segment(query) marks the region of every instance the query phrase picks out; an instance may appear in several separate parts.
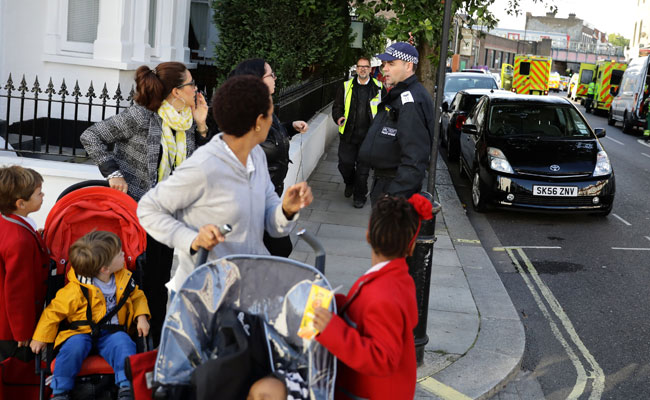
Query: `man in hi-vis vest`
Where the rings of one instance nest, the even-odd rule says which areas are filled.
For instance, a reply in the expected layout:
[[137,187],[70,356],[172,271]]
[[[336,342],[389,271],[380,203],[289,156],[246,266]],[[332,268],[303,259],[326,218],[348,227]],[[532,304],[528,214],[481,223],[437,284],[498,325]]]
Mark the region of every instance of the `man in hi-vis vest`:
[[357,60],[356,68],[357,76],[347,81],[339,88],[333,105],[332,116],[339,128],[340,138],[338,153],[338,168],[345,183],[345,197],[353,196],[353,205],[357,208],[362,208],[366,202],[368,188],[369,166],[359,162],[358,155],[360,146],[363,141],[377,111],[377,107],[385,93],[382,83],[375,79],[370,77],[370,62],[368,58],[362,57]]

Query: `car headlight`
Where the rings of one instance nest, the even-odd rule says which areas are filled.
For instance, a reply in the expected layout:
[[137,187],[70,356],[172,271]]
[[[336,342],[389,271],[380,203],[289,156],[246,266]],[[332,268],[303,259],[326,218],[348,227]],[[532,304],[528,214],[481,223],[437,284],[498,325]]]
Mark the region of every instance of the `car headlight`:
[[495,171],[512,174],[514,174],[514,171],[502,151],[498,148],[488,147],[488,157],[490,168]]
[[602,150],[598,152],[596,165],[594,169],[593,176],[601,176],[611,174],[612,170],[610,161],[606,152]]

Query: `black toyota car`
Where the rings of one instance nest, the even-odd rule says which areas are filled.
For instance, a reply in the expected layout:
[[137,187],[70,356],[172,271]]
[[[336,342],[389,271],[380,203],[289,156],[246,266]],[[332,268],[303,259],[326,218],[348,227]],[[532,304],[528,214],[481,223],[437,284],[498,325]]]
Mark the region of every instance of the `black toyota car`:
[[460,173],[466,172],[472,181],[472,204],[477,211],[484,211],[488,205],[533,210],[587,212],[600,215],[608,215],[612,209],[615,192],[615,180],[612,165],[598,138],[606,136],[603,128],[592,129],[574,105],[566,99],[558,97],[519,95],[496,91],[482,97],[478,104],[473,108],[461,130],[460,147]]

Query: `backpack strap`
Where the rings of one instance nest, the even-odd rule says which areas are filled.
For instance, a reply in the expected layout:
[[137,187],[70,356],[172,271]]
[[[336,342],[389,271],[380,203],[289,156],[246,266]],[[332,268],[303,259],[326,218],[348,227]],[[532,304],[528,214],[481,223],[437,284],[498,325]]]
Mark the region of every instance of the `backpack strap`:
[[48,249],[43,246],[42,242],[42,238],[39,237],[38,233],[34,231],[34,229],[23,222],[13,218],[8,217],[3,214],[0,214],[2,218],[9,222],[13,223],[20,226],[24,228],[28,231],[30,232],[37,242],[38,247],[44,252],[48,254],[50,254],[49,253]]
[[123,331],[127,329],[124,325],[116,324],[110,324],[110,321],[124,305],[130,295],[135,289],[135,283],[132,276],[129,280],[120,300],[115,307],[102,318],[99,322],[95,323],[92,317],[92,309],[88,287],[81,285],[79,286],[87,301],[86,314],[86,320],[71,321],[65,328],[75,330],[82,326],[90,325],[91,329],[91,338],[96,339],[102,330],[106,330],[110,332]]

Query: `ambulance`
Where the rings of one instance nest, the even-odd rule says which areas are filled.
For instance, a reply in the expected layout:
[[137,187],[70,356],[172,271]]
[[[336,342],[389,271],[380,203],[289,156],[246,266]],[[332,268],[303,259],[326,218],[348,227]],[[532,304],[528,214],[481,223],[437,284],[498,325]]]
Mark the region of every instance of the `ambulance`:
[[600,110],[609,111],[614,96],[612,94],[612,88],[617,90],[620,84],[625,71],[627,67],[626,63],[609,60],[602,60],[597,62],[595,71],[596,77],[596,89],[592,106],[593,109]]
[[595,64],[587,63],[581,63],[578,77],[579,76],[577,84],[574,88],[571,94],[571,99],[575,101],[579,100],[582,105],[586,99],[589,83],[594,80],[596,66]]
[[549,90],[552,91],[559,92],[560,90],[560,76],[558,72],[552,72],[549,77]]
[[547,95],[549,90],[549,78],[551,70],[551,65],[552,61],[550,57],[527,55],[516,55],[513,70],[513,78],[512,91],[521,94],[528,94]]

